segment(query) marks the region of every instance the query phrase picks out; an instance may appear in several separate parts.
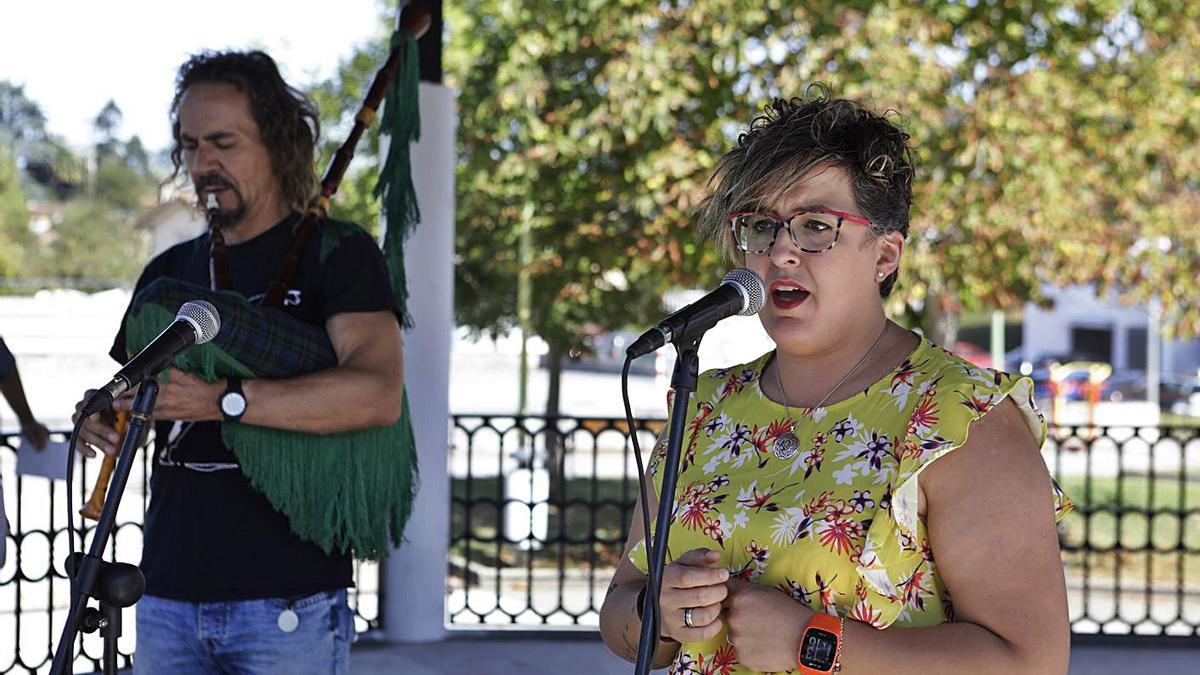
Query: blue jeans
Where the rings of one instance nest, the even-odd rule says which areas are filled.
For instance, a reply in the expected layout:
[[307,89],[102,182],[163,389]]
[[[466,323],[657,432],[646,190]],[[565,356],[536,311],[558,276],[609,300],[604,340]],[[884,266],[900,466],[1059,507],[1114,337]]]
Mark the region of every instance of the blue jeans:
[[[173,675],[244,674],[346,674],[349,669],[349,648],[354,636],[353,614],[347,603],[346,591],[342,589],[294,599],[274,598],[240,601],[195,603],[150,596],[143,597],[136,605],[137,638],[133,664],[134,675],[168,673]],[[287,633],[279,627],[279,616],[289,605],[299,622],[293,631]]]

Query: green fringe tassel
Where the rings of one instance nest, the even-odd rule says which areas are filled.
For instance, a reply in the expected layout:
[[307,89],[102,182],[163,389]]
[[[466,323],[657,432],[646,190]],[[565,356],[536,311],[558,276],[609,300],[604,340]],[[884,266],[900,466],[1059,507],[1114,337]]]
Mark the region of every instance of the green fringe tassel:
[[409,516],[417,476],[413,436],[409,423],[409,407],[405,394],[401,419],[391,426],[320,435],[307,434],[238,423],[222,423],[222,435],[226,444],[234,450],[249,481],[287,518],[294,534],[319,545],[326,552],[351,550],[358,559],[380,560],[391,546],[399,546]]
[[[288,518],[292,533],[321,547],[326,553],[351,551],[358,559],[377,560],[403,541],[403,531],[410,515],[418,478],[416,453],[406,393],[400,419],[391,426],[322,435],[307,434],[238,423],[222,423],[222,435],[226,444],[233,450],[252,486],[265,495],[275,508]],[[212,342],[185,349],[172,364],[209,382],[232,376],[251,378],[256,375]],[[131,353],[136,353],[176,318],[174,312],[149,302],[126,322],[127,342]]]
[[407,30],[397,30],[391,37],[391,48],[402,46],[403,56],[397,72],[385,97],[384,111],[380,124],[380,133],[390,136],[389,150],[373,194],[382,199],[386,225],[382,250],[387,261],[398,309],[403,317],[405,327],[412,327],[412,320],[407,310],[408,295],[404,265],[403,248],[404,242],[420,220],[420,212],[412,179],[410,144],[420,138],[419,98],[419,60],[416,40]]

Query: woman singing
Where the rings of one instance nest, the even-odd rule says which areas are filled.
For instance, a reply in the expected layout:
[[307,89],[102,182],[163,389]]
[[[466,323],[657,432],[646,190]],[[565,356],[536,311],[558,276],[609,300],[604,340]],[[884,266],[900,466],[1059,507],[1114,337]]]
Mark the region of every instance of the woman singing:
[[[702,374],[688,416],[661,594],[661,638],[653,662],[679,674],[778,672],[913,675],[1066,673],[1069,653],[1067,602],[1055,524],[1072,506],[1050,478],[1039,451],[1047,430],[1032,402],[1033,381],[974,366],[887,319],[882,302],[898,280],[908,228],[913,168],[907,134],[882,115],[818,89],[806,98],[774,101],[718,164],[701,215],[707,235],[767,282],[768,300],[758,316],[777,348],[746,364]],[[600,615],[602,634],[611,651],[631,660],[636,656],[647,567],[639,512]],[[647,488],[652,512],[657,506],[664,441],[653,454]]]

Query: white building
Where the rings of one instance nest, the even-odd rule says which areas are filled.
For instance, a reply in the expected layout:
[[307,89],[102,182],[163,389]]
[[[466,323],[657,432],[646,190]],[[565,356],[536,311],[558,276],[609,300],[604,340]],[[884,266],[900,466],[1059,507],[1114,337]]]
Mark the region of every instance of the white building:
[[1046,287],[1043,292],[1055,303],[1047,310],[1029,303],[1025,308],[1023,334],[1024,355],[1028,361],[1043,356],[1058,356],[1073,360],[1086,360],[1110,363],[1116,371],[1126,370],[1147,371],[1153,351],[1159,352],[1159,371],[1166,375],[1195,376],[1200,365],[1200,340],[1164,340],[1161,335],[1164,328],[1148,307],[1124,304],[1112,297],[1100,299],[1092,286],[1076,286],[1066,288]]
[[158,206],[141,216],[135,224],[135,228],[149,232],[151,240],[151,257],[156,256],[174,244],[191,239],[203,233],[207,227],[203,214],[194,207],[195,196],[191,191],[183,192],[177,191],[171,186],[167,186],[160,193]]

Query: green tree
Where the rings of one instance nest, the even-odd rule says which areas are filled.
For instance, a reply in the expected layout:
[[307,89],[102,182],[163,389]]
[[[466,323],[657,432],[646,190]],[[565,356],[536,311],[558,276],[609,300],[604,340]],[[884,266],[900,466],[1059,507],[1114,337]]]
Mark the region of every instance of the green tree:
[[[373,78],[387,57],[387,36],[384,31],[395,21],[394,17],[381,19],[380,37],[357,48],[352,56],[340,63],[336,76],[316,84],[306,92],[317,104],[321,115],[322,135],[318,165],[320,171],[327,167],[337,149],[347,137]],[[379,235],[381,214],[378,202],[372,195],[379,169],[379,149],[378,126],[375,125],[362,136],[357,146],[354,159],[346,173],[330,206],[330,216],[356,223]]]
[[93,120],[93,129],[97,138],[95,149],[96,163],[100,164],[118,156],[121,144],[117,137],[117,133],[122,123],[123,114],[118,105],[110,98]]
[[140,173],[137,169],[131,166],[120,156],[112,156],[97,164],[94,181],[96,200],[125,215],[153,206],[155,182],[151,176]]
[[29,198],[66,198],[75,186],[81,184],[86,174],[86,165],[59,141],[47,133],[45,117],[39,105],[27,97],[22,86],[17,86],[5,81],[0,81],[0,146],[23,167],[22,187]]
[[0,80],[0,141],[8,148],[9,154],[13,154],[25,144],[46,140],[45,117],[38,104],[27,97],[24,92],[24,87]]
[[1162,297],[1179,327],[1195,326],[1196,307],[1180,300],[1196,276],[1195,205],[1195,107],[1196,9],[1178,10],[1166,2],[1078,2],[795,3],[746,1],[553,3],[476,0],[448,8],[452,39],[446,54],[447,80],[460,91],[458,319],[477,330],[505,332],[518,321],[517,278],[531,280],[531,326],[552,345],[551,362],[576,340],[584,325],[643,324],[657,312],[654,301],[664,284],[707,285],[720,273],[709,248],[695,245],[689,218],[714,160],[771,96],[798,94],[812,81],[830,82],[836,93],[899,111],[918,148],[919,170],[909,255],[891,309],[912,314],[942,344],[953,343],[962,310],[1020,307],[1048,281],[1106,281],[1135,298]]
[[715,156],[709,151],[725,142],[717,122],[731,112],[725,92],[734,88],[739,72],[717,57],[719,52],[736,58],[736,49],[719,47],[714,28],[727,22],[705,22],[701,4],[662,11],[652,3],[512,3],[477,0],[449,9],[452,41],[446,55],[447,80],[460,91],[456,309],[459,323],[483,332],[505,333],[517,324],[518,278],[528,282],[528,327],[547,342],[550,387],[545,413],[557,415],[561,360],[570,350],[580,348],[585,330],[644,323],[663,311],[660,297],[672,285],[695,286],[718,265],[715,251],[696,242],[690,217]]
[[[100,286],[132,280],[148,253],[146,235],[134,228],[135,219],[154,206],[159,177],[151,170],[148,155],[137,136],[125,141],[117,135],[122,115],[118,106],[110,99],[99,112],[93,122],[97,140],[92,153],[92,168],[56,144],[43,146],[51,152],[50,159],[34,165],[54,196],[61,200],[53,228],[43,237],[44,241],[26,256],[24,275],[68,279],[80,284]],[[82,172],[72,181],[75,185],[86,184],[90,187],[85,195],[62,185],[61,178],[68,170]]]
[[69,203],[48,237],[48,244],[40,249],[37,261],[37,276],[68,279],[84,285],[92,284],[102,286],[115,282],[133,280],[148,254],[145,237],[134,229],[134,220],[127,213],[100,199],[78,199]]
[[1071,154],[1080,156],[1075,175],[1085,175],[1084,186],[1104,186],[1101,190],[1072,191],[1069,205],[1078,220],[1069,237],[1056,238],[1046,276],[1059,283],[1098,283],[1102,291],[1111,290],[1138,304],[1157,299],[1164,309],[1164,327],[1169,334],[1183,337],[1200,335],[1200,299],[1194,289],[1200,274],[1200,236],[1195,225],[1200,215],[1200,108],[1196,94],[1200,79],[1194,65],[1200,57],[1200,7],[1190,4],[1176,6],[1155,2],[1134,2],[1109,18],[1103,35],[1074,61],[1057,70],[1056,93],[1073,86],[1072,97],[1053,113],[1068,121]]
[[125,143],[122,155],[123,163],[144,179],[154,179],[153,172],[151,166],[151,159],[139,136],[135,134]]
[[29,215],[19,179],[18,169],[13,159],[4,148],[0,145],[0,277],[10,277],[21,273],[26,254],[32,244],[33,236],[29,228]]

